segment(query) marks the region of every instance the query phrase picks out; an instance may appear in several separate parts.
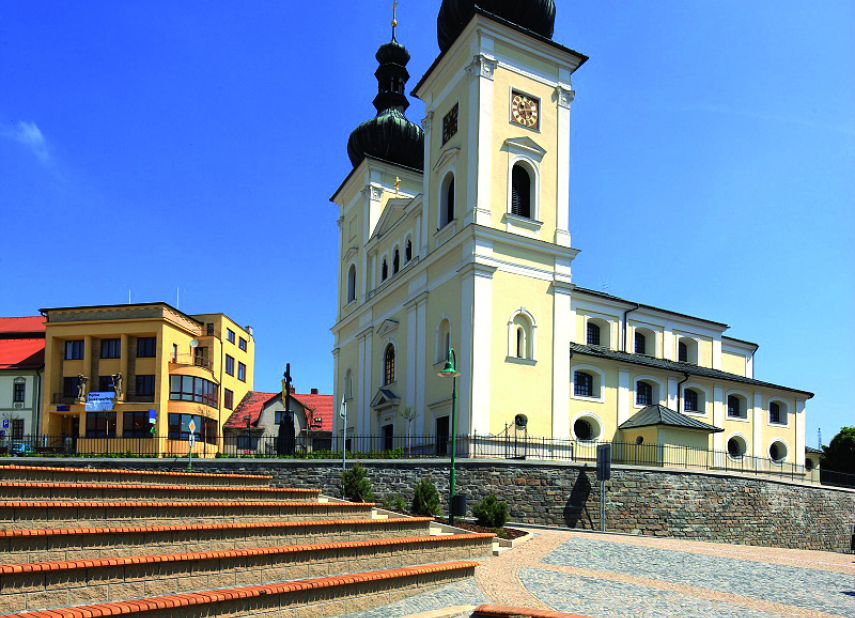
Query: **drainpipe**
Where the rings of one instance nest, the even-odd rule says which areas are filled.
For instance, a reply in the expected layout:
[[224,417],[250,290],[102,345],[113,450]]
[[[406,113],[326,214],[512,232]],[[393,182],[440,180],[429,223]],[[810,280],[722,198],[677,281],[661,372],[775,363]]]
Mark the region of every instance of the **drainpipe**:
[[639,309],[641,304],[635,303],[634,307],[625,311],[623,315],[623,329],[622,333],[623,337],[623,343],[621,347],[622,351],[628,352],[627,347],[627,318],[628,314]]
[[688,381],[690,377],[690,373],[684,372],[684,379],[678,383],[677,393],[678,413],[682,413],[682,394],[681,387],[684,383]]

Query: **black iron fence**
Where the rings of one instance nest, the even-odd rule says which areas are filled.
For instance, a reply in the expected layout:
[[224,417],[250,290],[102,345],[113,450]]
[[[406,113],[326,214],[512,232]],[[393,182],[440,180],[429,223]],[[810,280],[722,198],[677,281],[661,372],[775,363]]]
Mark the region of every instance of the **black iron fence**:
[[[855,475],[825,470],[808,469],[798,464],[761,457],[733,456],[726,452],[677,445],[611,442],[612,464],[757,474],[844,487],[855,487]],[[124,436],[102,435],[81,437],[46,435],[0,440],[0,456],[154,457],[185,457],[191,450],[186,434],[159,436],[139,433]],[[444,458],[450,456],[452,440],[448,435],[397,436],[391,435],[347,436],[342,444],[342,437],[323,432],[298,435],[294,457],[325,459],[340,459],[342,446],[347,450],[349,458]],[[596,465],[598,442],[534,437],[511,432],[500,436],[474,434],[457,436],[454,442],[457,458],[474,458],[559,461]],[[193,449],[193,457],[280,457],[276,435],[213,435],[197,436]]]

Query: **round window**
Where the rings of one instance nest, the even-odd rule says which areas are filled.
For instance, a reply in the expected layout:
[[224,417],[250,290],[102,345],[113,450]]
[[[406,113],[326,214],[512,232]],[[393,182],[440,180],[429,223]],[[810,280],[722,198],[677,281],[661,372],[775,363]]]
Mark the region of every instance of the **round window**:
[[591,440],[593,437],[593,428],[587,419],[579,419],[574,424],[574,432],[578,440]]
[[769,451],[769,455],[772,460],[776,462],[783,462],[786,458],[787,454],[787,450],[785,445],[781,442],[773,442],[770,446]]
[[736,458],[741,457],[745,454],[746,450],[746,446],[745,442],[741,438],[734,436],[729,439],[727,443],[727,449],[730,456]]
[[635,444],[640,445],[644,442],[644,440],[643,436],[637,436],[635,440]]
[[814,467],[813,460],[809,458],[805,458],[805,471],[809,471],[813,470]]

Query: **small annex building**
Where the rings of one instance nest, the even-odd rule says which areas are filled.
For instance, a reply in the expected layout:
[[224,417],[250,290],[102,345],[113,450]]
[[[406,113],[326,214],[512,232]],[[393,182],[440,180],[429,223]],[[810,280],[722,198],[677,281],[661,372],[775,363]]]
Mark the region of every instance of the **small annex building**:
[[0,451],[11,448],[11,444],[40,434],[40,412],[43,384],[45,340],[45,325],[43,316],[0,317],[0,411],[2,438],[0,438]]

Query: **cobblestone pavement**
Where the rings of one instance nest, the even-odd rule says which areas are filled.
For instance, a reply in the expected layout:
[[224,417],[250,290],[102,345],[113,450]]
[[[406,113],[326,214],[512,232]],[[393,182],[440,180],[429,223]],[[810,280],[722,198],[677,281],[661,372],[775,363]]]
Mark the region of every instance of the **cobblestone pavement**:
[[463,582],[361,614],[354,618],[387,618],[410,615],[451,606],[489,603],[547,609],[583,614],[596,618],[696,617],[755,618],[791,617],[808,618],[855,618],[855,555],[824,552],[762,548],[649,537],[638,537],[562,531],[532,530],[533,538],[522,546],[496,557],[483,559],[474,581]]

